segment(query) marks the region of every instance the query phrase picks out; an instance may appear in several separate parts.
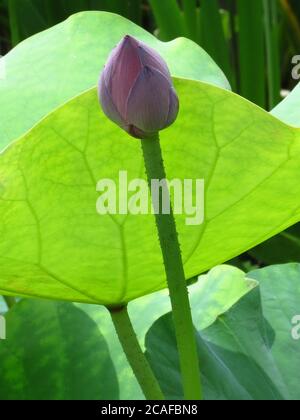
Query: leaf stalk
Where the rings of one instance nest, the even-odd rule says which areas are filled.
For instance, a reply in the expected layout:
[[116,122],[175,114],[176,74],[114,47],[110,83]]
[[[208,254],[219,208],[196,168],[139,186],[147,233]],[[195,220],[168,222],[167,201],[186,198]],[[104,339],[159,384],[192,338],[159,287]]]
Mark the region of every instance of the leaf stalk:
[[127,306],[124,306],[120,308],[108,308],[120,342],[129,363],[136,377],[147,400],[163,400],[165,399],[163,394],[146,357],[141,348],[129,317]]
[[[175,329],[181,369],[184,394],[185,399],[190,400],[200,400],[203,398],[199,364],[196,343],[195,329],[193,324],[182,258],[175,221],[171,204],[169,214],[163,214],[160,209],[155,216],[159,238],[171,300],[173,318]],[[141,141],[142,148],[146,169],[149,187],[151,188],[152,180],[166,180],[166,176],[159,137],[158,135],[149,139],[145,139]],[[166,182],[165,191],[160,187],[160,192],[159,203],[161,204],[163,200],[162,194],[168,193],[170,198],[169,190]],[[158,204],[153,202],[154,209]]]

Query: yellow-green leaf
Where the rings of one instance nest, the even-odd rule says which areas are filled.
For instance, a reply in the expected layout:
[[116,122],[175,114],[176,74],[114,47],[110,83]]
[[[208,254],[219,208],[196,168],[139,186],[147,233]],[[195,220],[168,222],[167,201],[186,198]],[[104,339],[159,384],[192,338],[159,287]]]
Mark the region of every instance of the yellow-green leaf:
[[[143,176],[144,170],[139,141],[131,138],[108,120],[100,111],[95,88],[71,101],[47,117],[27,134],[9,147],[0,155],[0,289],[8,292],[59,299],[117,305],[165,287],[165,274],[153,215],[99,215],[96,211],[96,182],[109,177],[117,182],[120,170],[127,170],[129,180]],[[185,215],[176,216],[185,267],[186,277],[190,278],[237,255],[276,234],[300,219],[300,185],[298,181],[300,162],[300,143],[299,130],[286,125],[251,103],[228,91],[201,82],[176,79],[175,84],[181,101],[181,110],[178,120],[173,126],[162,133],[162,145],[168,178],[191,179],[203,178],[205,182],[205,224],[197,226],[187,226]]]

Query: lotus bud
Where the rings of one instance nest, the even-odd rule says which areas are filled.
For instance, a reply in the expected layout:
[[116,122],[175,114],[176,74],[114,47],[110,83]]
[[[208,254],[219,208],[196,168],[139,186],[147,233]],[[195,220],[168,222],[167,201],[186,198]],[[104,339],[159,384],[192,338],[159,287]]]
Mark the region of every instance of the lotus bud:
[[126,36],[112,52],[101,75],[99,83],[99,100],[105,115],[134,137],[143,139],[151,137],[174,122],[178,114],[179,103],[167,65],[160,55],[154,50],[143,43],[130,36]]

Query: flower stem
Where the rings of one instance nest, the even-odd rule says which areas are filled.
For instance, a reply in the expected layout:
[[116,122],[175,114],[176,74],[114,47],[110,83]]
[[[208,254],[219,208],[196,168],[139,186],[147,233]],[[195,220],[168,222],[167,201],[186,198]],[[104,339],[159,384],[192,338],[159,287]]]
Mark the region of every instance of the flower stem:
[[[163,194],[167,192],[169,198],[170,197],[167,185],[164,192],[160,187],[159,198],[159,210],[155,212],[156,221],[170,295],[175,329],[181,369],[184,394],[185,399],[190,400],[202,400],[202,388],[201,384],[199,363],[196,344],[195,331],[193,324],[181,253],[175,221],[171,204],[169,214],[164,214],[160,210]],[[141,142],[150,190],[151,190],[152,180],[166,180],[166,176],[160,144],[159,135],[149,139],[143,139]],[[153,207],[157,209],[157,204],[152,195]]]
[[122,306],[124,307],[114,309],[112,308],[108,308],[110,312],[118,337],[125,353],[128,361],[131,366],[136,377],[147,400],[163,400],[165,399],[163,394],[146,357],[143,352],[140,346],[128,314],[127,306]]

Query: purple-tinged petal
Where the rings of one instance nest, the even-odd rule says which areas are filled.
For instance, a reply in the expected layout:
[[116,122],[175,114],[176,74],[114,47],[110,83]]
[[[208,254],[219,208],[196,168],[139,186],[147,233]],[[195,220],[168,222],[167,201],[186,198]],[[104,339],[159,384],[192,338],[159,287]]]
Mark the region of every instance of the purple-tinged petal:
[[146,133],[133,125],[130,125],[126,127],[126,131],[133,137],[139,139],[147,138],[148,137],[147,133]]
[[157,52],[143,43],[136,40],[130,36],[126,36],[113,51],[110,56],[101,76],[99,87],[99,98],[104,111],[107,116],[131,135],[140,138],[145,138],[156,133],[171,124],[176,118],[179,107],[178,100],[167,65]]
[[108,87],[111,85],[112,81],[112,76],[114,69],[114,65],[117,55],[118,57],[119,51],[119,44],[118,46],[114,48],[114,49],[111,53],[104,67],[104,69],[102,73],[107,87]]
[[107,88],[105,81],[105,73],[103,72],[100,79],[99,84],[98,90],[99,98],[103,111],[107,117],[121,127],[124,128],[125,124],[121,116],[117,110],[114,104],[111,96]]
[[109,83],[107,83],[107,87],[110,93],[116,107],[120,114],[120,115],[125,116],[126,105],[129,93],[137,78],[142,68],[138,54],[137,41],[127,35],[119,45],[116,52],[109,61]]
[[164,128],[169,114],[169,108],[170,92],[171,86],[169,80],[159,71],[148,67],[144,67],[139,76],[128,98],[126,117],[125,118],[128,125],[132,125],[144,132],[149,133],[154,133]]
[[179,100],[176,92],[174,88],[172,87],[171,86],[170,93],[169,108],[169,112],[166,123],[166,127],[170,126],[176,119],[178,115],[179,109]]
[[167,65],[165,61],[154,49],[149,47],[145,44],[141,42],[139,42],[139,46],[138,51],[141,62],[143,66],[146,66],[151,67],[159,71],[171,80],[171,77],[170,72]]

